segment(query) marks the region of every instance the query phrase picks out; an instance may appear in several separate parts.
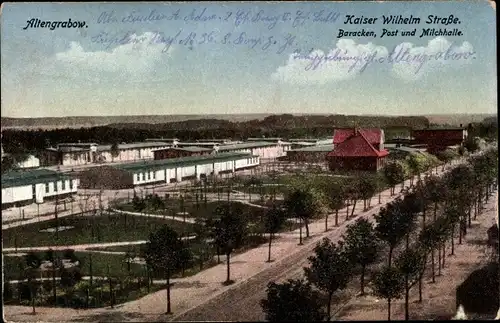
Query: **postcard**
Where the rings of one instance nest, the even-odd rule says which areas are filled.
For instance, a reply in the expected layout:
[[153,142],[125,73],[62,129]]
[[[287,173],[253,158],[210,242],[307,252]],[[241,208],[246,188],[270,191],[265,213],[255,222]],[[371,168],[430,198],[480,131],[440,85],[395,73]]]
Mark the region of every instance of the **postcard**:
[[3,3],[1,9],[1,90],[3,314],[7,322],[201,321],[280,321],[476,319],[498,318],[498,152],[496,18],[495,1],[161,2]]

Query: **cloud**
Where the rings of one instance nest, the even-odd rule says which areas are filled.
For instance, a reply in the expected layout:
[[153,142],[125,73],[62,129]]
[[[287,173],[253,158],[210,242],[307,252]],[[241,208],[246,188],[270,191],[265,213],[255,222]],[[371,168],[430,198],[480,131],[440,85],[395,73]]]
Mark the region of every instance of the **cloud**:
[[170,57],[173,51],[173,47],[168,46],[163,42],[159,41],[158,33],[147,32],[141,35],[132,34],[127,39],[126,43],[117,46],[110,51],[85,51],[81,44],[77,42],[71,42],[69,48],[65,51],[56,54],[54,62],[59,65],[70,68],[81,73],[99,74],[103,72],[106,72],[118,75],[142,74],[154,71],[156,65],[167,57]]
[[355,40],[347,39],[342,39],[337,42],[336,47],[331,49],[326,55],[324,51],[317,49],[301,55],[296,53],[290,55],[288,60],[285,66],[280,66],[272,76],[273,79],[282,81],[287,83],[300,84],[318,83],[323,84],[328,82],[337,81],[353,78],[366,68],[366,60],[371,57],[375,58],[386,57],[388,53],[387,49],[382,46],[377,46],[372,43],[364,44],[356,44]]
[[[278,68],[272,75],[272,79],[282,82],[293,84],[322,84],[350,79],[355,77],[374,65],[381,65],[391,71],[392,75],[404,81],[415,81],[432,72],[440,71],[451,66],[460,66],[472,62],[474,57],[474,48],[470,43],[465,41],[458,47],[443,37],[436,37],[428,42],[427,46],[419,47],[410,42],[401,43],[391,52],[384,46],[378,46],[372,43],[364,44],[357,44],[353,39],[342,39],[337,42],[335,47],[326,53],[319,49],[313,49],[307,53],[294,53],[290,55],[286,63]],[[406,52],[405,56],[396,56]]]
[[394,53],[407,53],[407,60],[397,62],[393,62],[391,71],[393,75],[405,81],[414,81],[420,79],[426,75],[433,72],[441,72],[450,67],[460,67],[473,61],[474,54],[474,48],[469,42],[465,41],[459,46],[457,46],[443,37],[439,36],[429,41],[426,47],[418,47],[411,43],[401,43],[394,49]]

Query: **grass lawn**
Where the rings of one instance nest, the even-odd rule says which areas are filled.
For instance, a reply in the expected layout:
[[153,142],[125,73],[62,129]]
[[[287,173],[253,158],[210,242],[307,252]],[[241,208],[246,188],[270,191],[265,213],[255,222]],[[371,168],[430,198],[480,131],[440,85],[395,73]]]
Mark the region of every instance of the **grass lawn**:
[[191,234],[195,225],[188,223],[166,219],[141,216],[135,216],[116,214],[106,214],[102,216],[72,216],[64,217],[59,219],[59,227],[69,226],[74,228],[57,232],[40,232],[40,230],[52,228],[56,227],[56,219],[8,229],[2,231],[4,248],[19,247],[28,247],[58,245],[69,245],[95,243],[146,240],[150,233],[165,224],[170,226],[179,233]]
[[[204,201],[200,201],[198,204],[194,203],[186,203],[184,208],[185,212],[189,213],[187,217],[193,218],[201,217],[203,218],[211,215],[215,210],[218,206],[227,203],[227,196],[221,195],[221,200],[217,201],[207,202],[206,207]],[[146,214],[151,214],[166,215],[166,219],[171,219],[173,215],[177,218],[181,218],[184,216],[177,213],[183,212],[178,207],[174,210],[169,210],[165,212],[164,210],[152,210],[152,209],[142,212]],[[263,211],[263,209],[257,207],[242,203],[233,201],[232,203],[241,205],[243,208],[245,213],[253,214],[255,218],[260,218],[260,216]],[[134,212],[132,204],[128,203],[129,204],[123,204],[119,206],[119,209]]]

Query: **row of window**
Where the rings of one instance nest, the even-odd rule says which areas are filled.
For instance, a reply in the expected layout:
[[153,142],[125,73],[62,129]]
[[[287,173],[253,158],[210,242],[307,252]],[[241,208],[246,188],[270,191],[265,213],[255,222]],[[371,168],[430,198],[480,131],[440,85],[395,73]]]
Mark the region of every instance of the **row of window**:
[[258,162],[258,158],[247,158],[247,164],[256,164]]
[[[60,182],[62,183],[61,188],[62,191],[66,190],[66,181],[64,180]],[[51,183],[45,183],[45,192],[48,193],[50,192],[50,188],[49,184]],[[74,183],[71,179],[70,182],[70,189],[73,190],[74,188]],[[57,184],[54,184],[54,191],[57,192]]]
[[149,172],[145,173],[140,173],[133,176],[136,176],[136,180],[139,181],[147,180],[156,179],[156,172]]

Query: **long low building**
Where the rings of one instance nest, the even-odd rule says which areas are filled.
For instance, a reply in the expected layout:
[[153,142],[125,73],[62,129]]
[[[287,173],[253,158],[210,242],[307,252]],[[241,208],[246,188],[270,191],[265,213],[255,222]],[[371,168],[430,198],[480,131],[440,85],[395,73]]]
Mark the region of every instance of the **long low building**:
[[314,162],[319,163],[327,161],[327,154],[333,150],[333,144],[326,145],[317,145],[302,148],[294,149],[287,151],[286,157],[282,159],[293,162],[308,162],[312,163]]
[[45,166],[52,165],[65,165],[76,166],[97,163],[113,162],[128,161],[145,160],[154,158],[154,150],[168,148],[170,144],[163,142],[143,142],[139,143],[135,143],[111,145],[99,145],[95,143],[66,143],[58,144],[56,148],[51,147],[44,150],[43,163]]
[[216,175],[223,173],[234,172],[241,170],[258,166],[260,162],[260,157],[249,153],[219,153],[214,155],[194,156],[146,161],[126,164],[110,165],[95,167],[83,171],[79,174],[80,184],[80,188],[95,189],[126,189],[141,185],[168,183],[178,182],[195,178],[200,179],[205,176]]
[[258,156],[262,159],[275,159],[286,155],[286,153],[291,147],[289,143],[284,143],[280,142],[278,143],[262,141],[258,142],[257,141],[253,142],[248,142],[235,144],[221,145],[215,148],[217,152],[239,152],[250,153]]
[[47,199],[64,198],[76,193],[78,188],[78,179],[73,178],[58,172],[45,169],[35,169],[33,170],[20,170],[8,172],[2,175],[1,181],[2,189],[2,209],[19,205],[25,205],[33,203],[42,203]]

